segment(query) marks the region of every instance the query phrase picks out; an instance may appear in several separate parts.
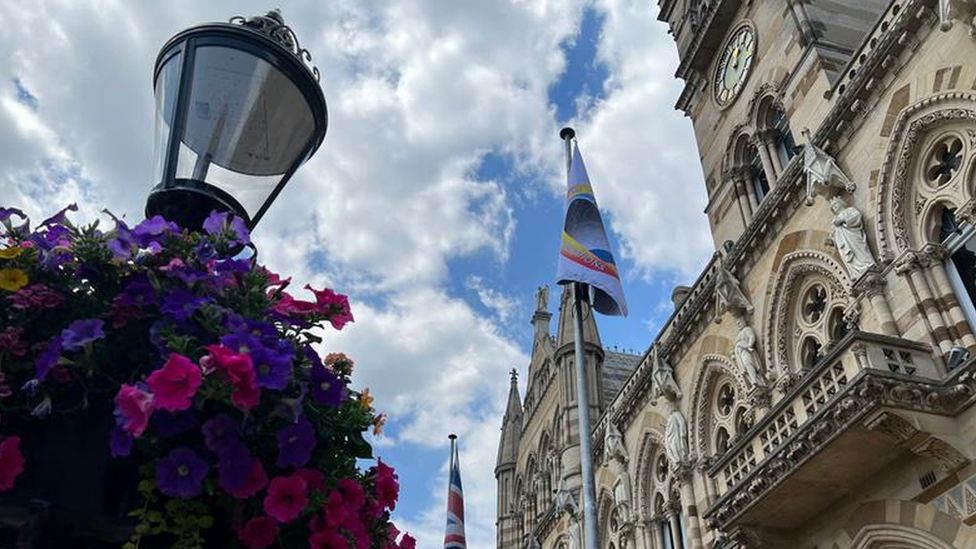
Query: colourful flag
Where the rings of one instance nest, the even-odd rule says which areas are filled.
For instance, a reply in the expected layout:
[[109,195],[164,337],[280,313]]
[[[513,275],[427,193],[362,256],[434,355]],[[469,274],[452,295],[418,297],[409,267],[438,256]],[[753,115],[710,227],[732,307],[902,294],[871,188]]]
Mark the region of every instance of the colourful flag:
[[452,437],[452,444],[449,486],[448,496],[446,529],[444,541],[444,549],[466,549],[466,545],[464,529],[464,512],[463,493],[460,474],[457,445]]
[[567,206],[557,271],[558,284],[577,282],[588,284],[594,288],[593,309],[605,315],[626,316],[627,310],[619,275],[593,191],[579,149],[574,143],[572,160],[568,176]]

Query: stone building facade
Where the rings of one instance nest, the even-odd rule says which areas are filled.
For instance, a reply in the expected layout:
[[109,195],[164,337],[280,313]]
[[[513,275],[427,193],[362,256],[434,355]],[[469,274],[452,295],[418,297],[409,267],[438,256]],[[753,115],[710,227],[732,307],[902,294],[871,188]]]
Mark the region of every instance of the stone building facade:
[[[976,190],[976,4],[959,0],[659,0],[659,18],[668,23],[679,53],[677,76],[686,83],[677,105],[694,124],[709,200],[706,210],[717,251],[693,284],[674,291],[675,310],[643,356],[616,371],[619,387],[602,381],[608,360],[592,321],[587,328],[587,356],[600,389],[591,399],[601,549],[656,549],[741,547],[813,549],[911,547],[976,548],[976,358]],[[562,318],[555,342],[548,335],[548,312],[536,312],[536,342],[524,402],[513,382],[498,459],[498,548],[579,548],[579,478],[571,379],[572,344]]]

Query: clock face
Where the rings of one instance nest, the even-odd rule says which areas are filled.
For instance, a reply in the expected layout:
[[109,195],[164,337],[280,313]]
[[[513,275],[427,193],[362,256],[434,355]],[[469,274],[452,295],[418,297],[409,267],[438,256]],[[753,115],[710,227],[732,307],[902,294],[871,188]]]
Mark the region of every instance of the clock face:
[[750,26],[743,26],[736,30],[729,40],[716,68],[713,80],[713,89],[716,102],[723,107],[730,105],[739,94],[750,73],[754,59],[756,48],[755,36]]

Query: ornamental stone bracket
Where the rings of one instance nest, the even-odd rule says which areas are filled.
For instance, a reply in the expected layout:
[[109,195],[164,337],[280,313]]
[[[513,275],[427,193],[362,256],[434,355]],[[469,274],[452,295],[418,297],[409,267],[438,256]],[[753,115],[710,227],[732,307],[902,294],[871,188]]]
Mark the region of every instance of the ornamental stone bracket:
[[856,332],[843,339],[820,364],[819,368],[804,375],[735,445],[712,465],[707,474],[715,479],[719,498],[703,513],[705,520],[730,533],[741,525],[797,527],[828,504],[835,486],[861,482],[899,454],[890,450],[895,447],[933,458],[944,471],[955,471],[970,461],[946,440],[899,420],[892,410],[936,416],[955,416],[976,402],[976,360],[955,369],[946,380],[940,380],[928,349],[913,342],[879,335]]

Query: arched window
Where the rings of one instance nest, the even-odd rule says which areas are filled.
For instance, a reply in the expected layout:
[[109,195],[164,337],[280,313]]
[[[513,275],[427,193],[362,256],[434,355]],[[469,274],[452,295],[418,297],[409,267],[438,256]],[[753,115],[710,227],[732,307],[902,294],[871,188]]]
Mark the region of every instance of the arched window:
[[743,180],[752,198],[751,203],[757,207],[768,193],[770,189],[769,180],[762,158],[752,138],[745,133],[736,138],[734,150],[733,163],[735,170]]
[[955,210],[947,206],[943,206],[939,215],[940,220],[938,234],[941,242],[947,254],[945,265],[946,272],[953,290],[970,326],[976,326],[976,227],[967,222],[958,222],[955,216]]
[[758,130],[759,145],[769,160],[767,170],[772,172],[771,176],[774,180],[779,178],[792,157],[796,154],[796,144],[786,116],[782,106],[776,99],[774,95],[767,95],[760,102],[756,112],[756,126]]

